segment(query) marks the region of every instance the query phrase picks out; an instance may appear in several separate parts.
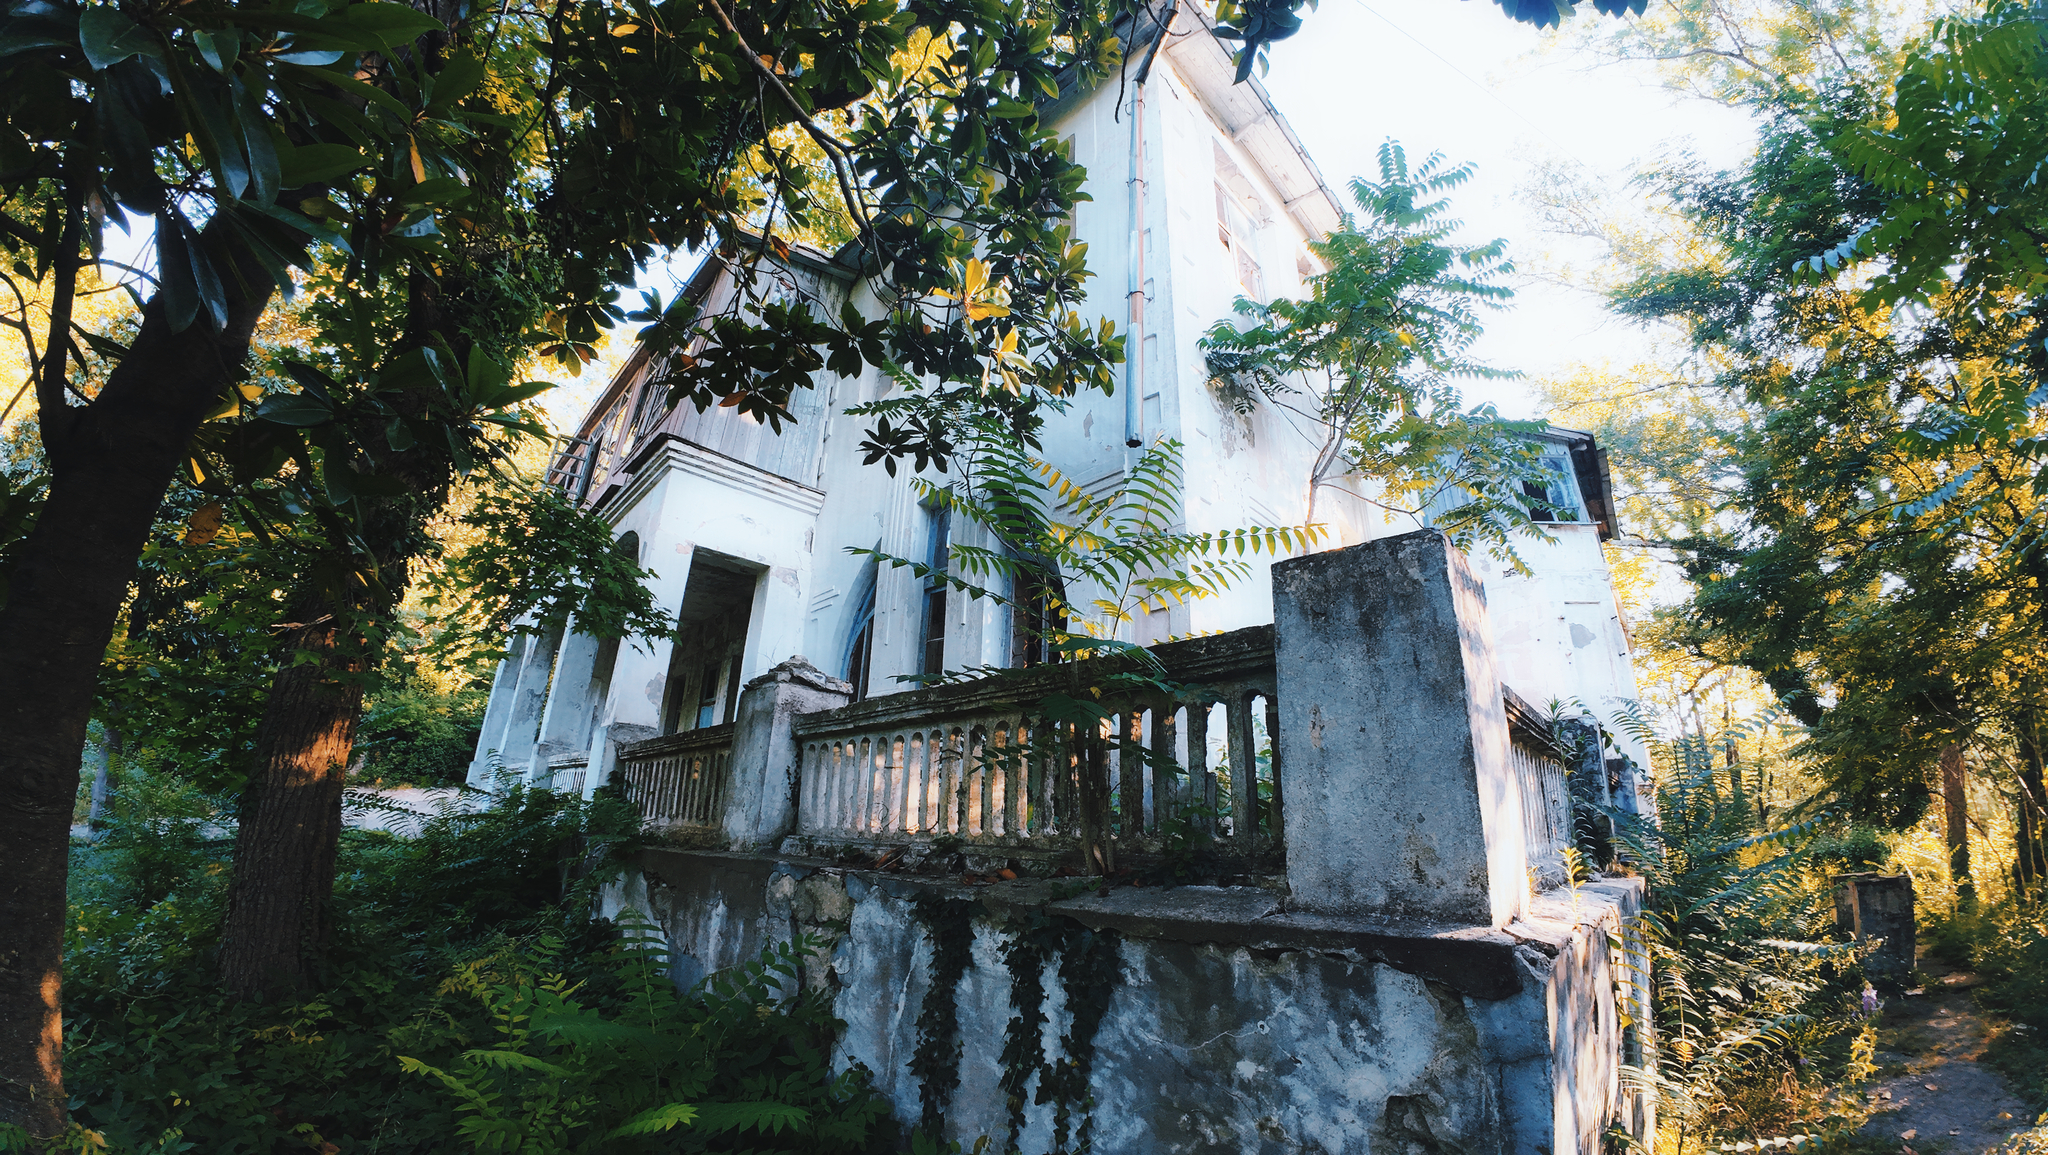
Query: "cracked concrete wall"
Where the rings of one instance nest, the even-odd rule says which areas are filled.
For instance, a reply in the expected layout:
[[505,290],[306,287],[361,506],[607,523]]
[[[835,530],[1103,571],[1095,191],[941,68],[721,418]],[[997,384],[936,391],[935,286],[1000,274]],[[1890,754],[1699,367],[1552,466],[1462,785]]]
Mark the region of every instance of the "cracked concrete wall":
[[[1634,883],[1604,883],[1540,897],[1526,920],[1508,926],[1500,953],[1470,965],[1509,968],[1507,982],[1462,975],[1454,952],[1417,974],[1354,950],[1274,949],[1252,924],[1217,923],[1210,943],[1126,931],[1118,947],[1118,978],[1097,1036],[1092,1089],[1096,1150],[1127,1155],[1238,1152],[1368,1155],[1596,1155],[1609,1122],[1637,1115],[1618,1085],[1621,1040],[1608,935],[1637,902]],[[607,899],[608,914],[636,908],[661,924],[676,949],[675,979],[685,986],[796,934],[819,936],[827,946],[806,963],[801,982],[835,992],[835,1013],[847,1023],[834,1056],[839,1069],[863,1063],[908,1128],[920,1117],[919,1085],[908,1068],[929,980],[931,947],[914,914],[912,896],[942,883],[754,855],[657,851]],[[983,1134],[1002,1144],[1008,1119],[999,1080],[1014,979],[1003,958],[1011,915],[1048,908],[1041,891],[981,892],[969,962],[954,998],[961,1046],[960,1083],[947,1113],[950,1135],[969,1147]],[[1042,971],[1045,1061],[1057,1061],[1072,1021],[1055,959]],[[1025,1152],[1051,1149],[1053,1107],[1032,1104],[1019,1143]],[[1086,918],[1092,898],[1049,905]],[[1173,888],[1161,897],[1211,888]]]

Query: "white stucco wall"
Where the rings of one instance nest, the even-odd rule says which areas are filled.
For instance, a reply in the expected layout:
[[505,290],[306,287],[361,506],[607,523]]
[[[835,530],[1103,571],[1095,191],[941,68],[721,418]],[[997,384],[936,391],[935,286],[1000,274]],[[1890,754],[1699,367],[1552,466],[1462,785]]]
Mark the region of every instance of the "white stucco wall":
[[[1050,122],[1092,174],[1076,217],[1077,238],[1090,246],[1089,315],[1126,323],[1132,233],[1142,237],[1145,267],[1144,340],[1129,351],[1143,362],[1143,435],[1184,444],[1182,523],[1194,532],[1302,523],[1317,437],[1304,419],[1263,402],[1249,416],[1232,413],[1209,386],[1199,339],[1212,324],[1229,318],[1240,287],[1235,257],[1218,236],[1218,183],[1240,204],[1268,297],[1299,294],[1312,221],[1335,220],[1334,204],[1261,91],[1220,81],[1196,31],[1160,54],[1144,96],[1144,220],[1132,220],[1129,196],[1134,88],[1111,83],[1057,107]],[[694,550],[707,550],[759,567],[763,576],[750,624],[743,675],[750,678],[795,654],[842,677],[866,587],[875,589],[870,693],[890,693],[920,667],[923,650],[923,586],[913,575],[846,552],[862,547],[923,561],[930,527],[909,479],[861,462],[864,420],[845,416],[846,407],[885,396],[892,382],[869,368],[853,379],[821,372],[813,390],[797,399],[805,428],[771,438],[716,410],[698,421],[702,443],[758,456],[756,466],[672,441],[600,506],[620,532],[637,532],[662,606],[680,605]],[[1508,683],[1530,701],[1577,697],[1608,718],[1615,700],[1635,694],[1622,636],[1591,527],[1563,526],[1556,546],[1533,543],[1525,552],[1538,576],[1520,579],[1475,558],[1494,601],[1497,643]],[[668,645],[601,647],[572,633],[544,660],[507,662],[481,747],[533,749],[537,724],[543,757],[587,741],[595,785],[615,744],[651,735],[660,724]],[[1139,452],[1127,447],[1124,387],[1115,396],[1083,395],[1044,430],[1045,457],[1093,493],[1116,485]],[[1125,635],[1145,641],[1271,622],[1271,555],[1245,555],[1247,571],[1222,595],[1144,618]],[[1011,625],[1006,608],[950,596],[945,662],[949,670],[1010,663]],[[1322,489],[1314,512],[1332,549],[1407,531],[1338,486]],[[842,290],[865,316],[884,308],[864,283],[835,281],[828,268],[807,266],[797,277],[835,304]],[[544,708],[520,696],[521,674],[565,699]],[[1083,606],[1099,592],[1073,584],[1068,598]],[[979,544],[971,526],[954,525],[954,541]],[[606,487],[628,461],[612,457]]]

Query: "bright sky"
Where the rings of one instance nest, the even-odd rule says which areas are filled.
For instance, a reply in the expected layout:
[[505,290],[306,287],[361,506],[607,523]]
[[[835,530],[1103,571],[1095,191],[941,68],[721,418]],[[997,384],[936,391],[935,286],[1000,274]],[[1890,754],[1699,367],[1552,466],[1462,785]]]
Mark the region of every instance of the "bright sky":
[[[1322,0],[1297,36],[1276,46],[1266,84],[1329,181],[1347,201],[1352,176],[1377,177],[1377,148],[1390,135],[1405,146],[1413,163],[1432,150],[1477,166],[1476,177],[1453,196],[1472,241],[1504,237],[1523,272],[1513,310],[1492,320],[1476,355],[1496,365],[1541,376],[1581,362],[1628,364],[1646,352],[1645,336],[1634,325],[1609,317],[1595,298],[1528,277],[1549,252],[1585,260],[1592,252],[1583,243],[1546,234],[1519,194],[1540,163],[1579,165],[1620,203],[1639,195],[1628,182],[1641,165],[1687,148],[1713,164],[1734,163],[1753,147],[1749,123],[1743,113],[1666,91],[1652,65],[1602,65],[1562,44],[1546,51],[1551,36],[1511,20],[1490,0]],[[1529,382],[1467,384],[1467,401],[1492,401],[1511,417],[1537,417],[1536,393]],[[1582,3],[1577,22],[1605,20]]]

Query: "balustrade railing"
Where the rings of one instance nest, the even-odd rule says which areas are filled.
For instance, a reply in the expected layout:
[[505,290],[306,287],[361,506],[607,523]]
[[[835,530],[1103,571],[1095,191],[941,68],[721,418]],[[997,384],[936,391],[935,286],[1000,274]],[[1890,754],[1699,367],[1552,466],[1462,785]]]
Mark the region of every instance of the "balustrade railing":
[[1548,720],[1510,691],[1503,692],[1510,730],[1510,767],[1520,796],[1525,852],[1537,888],[1548,889],[1568,882],[1568,870],[1564,851],[1574,845],[1567,771]]
[[1260,853],[1282,845],[1279,778],[1270,740],[1277,718],[1271,626],[1154,647],[1165,676],[1137,678],[1134,659],[1115,657],[1038,667],[961,684],[898,694],[794,719],[802,759],[796,833],[817,843],[906,842],[949,836],[981,850],[1083,851],[1111,867],[1116,850],[1154,851],[1170,836],[1201,832],[1239,853]]
[[546,765],[546,780],[540,784],[561,793],[581,795],[585,787],[587,778],[587,757],[583,755],[570,755],[550,759]]
[[690,827],[717,828],[722,822],[732,774],[731,761],[736,727],[729,723],[631,744],[620,749],[618,764],[628,798],[638,806],[650,827]]

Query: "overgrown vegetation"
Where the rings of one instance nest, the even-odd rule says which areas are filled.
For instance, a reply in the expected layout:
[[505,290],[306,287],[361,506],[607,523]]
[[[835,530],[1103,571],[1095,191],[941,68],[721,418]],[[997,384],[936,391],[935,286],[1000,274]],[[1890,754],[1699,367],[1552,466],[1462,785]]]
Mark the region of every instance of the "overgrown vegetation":
[[[638,815],[618,794],[602,790],[591,802],[506,781],[485,809],[449,806],[420,818],[412,837],[351,830],[342,839],[334,944],[315,990],[269,1003],[230,1000],[214,974],[228,848],[218,800],[166,773],[124,777],[101,838],[75,847],[66,991],[73,1016],[67,1058],[74,1080],[72,1148],[122,1153],[359,1150],[384,1152],[891,1151],[894,1128],[859,1068],[835,1077],[827,1066],[837,1024],[819,991],[797,992],[791,978],[808,943],[784,944],[685,993],[671,983],[665,947],[644,923],[617,927],[587,918],[595,891],[637,843]],[[27,1149],[18,1130],[0,1149]]]

